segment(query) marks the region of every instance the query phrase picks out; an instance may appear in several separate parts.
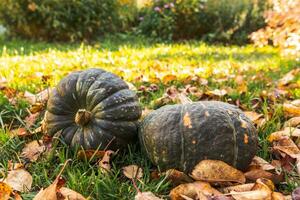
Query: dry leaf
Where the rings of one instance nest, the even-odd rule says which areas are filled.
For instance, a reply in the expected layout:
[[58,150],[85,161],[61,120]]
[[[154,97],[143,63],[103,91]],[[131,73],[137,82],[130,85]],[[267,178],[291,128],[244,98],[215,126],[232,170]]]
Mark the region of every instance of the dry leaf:
[[191,198],[195,199],[200,191],[202,193],[205,195],[210,196],[215,196],[223,194],[209,185],[211,184],[205,182],[199,181],[195,181],[197,182],[182,184],[180,185],[171,190],[169,195],[172,200],[184,200],[181,195],[184,195]]
[[175,169],[170,169],[166,171],[166,176],[168,180],[172,182],[173,185],[178,185],[184,183],[189,183],[193,182],[193,179],[189,177],[189,176],[182,172]]
[[238,192],[232,192],[230,193],[232,197],[236,200],[271,200],[272,198],[272,193],[274,189],[274,184],[270,181],[266,179],[257,179],[256,182],[251,190],[252,191]]
[[66,160],[61,170],[57,176],[56,178],[51,185],[50,185],[45,189],[41,189],[36,196],[35,196],[33,200],[60,200],[57,196],[57,191],[62,188],[62,187],[65,182],[64,179],[63,181],[59,181],[63,179],[61,179],[60,180],[61,175],[64,170],[66,166],[69,161],[70,160]]
[[95,150],[79,150],[77,154],[77,158],[81,160],[94,158],[97,159],[103,158],[104,154],[105,156],[105,151]]
[[104,170],[102,171],[104,172],[109,172],[111,169],[110,161],[111,157],[115,152],[110,150],[106,150],[108,151],[105,151],[105,153],[102,159],[99,163],[99,167]]
[[280,79],[279,78],[278,85],[279,86],[284,86],[290,83],[291,83],[299,71],[299,69],[294,69],[292,70],[286,74]]
[[35,196],[33,200],[59,200],[57,199],[57,195],[56,193],[57,189],[58,179],[54,179],[56,180],[49,186],[45,189],[41,189],[37,195]]
[[138,167],[140,166],[134,165],[129,165],[122,168],[123,169],[123,173],[127,178],[131,179],[135,179],[135,178],[139,179],[143,177],[143,172],[142,168]]
[[286,137],[300,137],[300,129],[291,127],[285,127],[284,130],[279,131],[271,133],[268,138],[269,141],[271,142],[280,140]]
[[192,172],[191,177],[195,179],[196,180],[200,180],[210,182],[232,182],[245,183],[246,180],[244,174],[240,171],[234,168],[226,163],[222,161],[216,160],[205,160],[201,161],[197,164]]
[[24,137],[30,135],[30,133],[25,129],[27,128],[21,127],[16,129],[10,130],[9,135],[12,137],[18,136],[19,137]]
[[274,170],[275,168],[275,167],[263,159],[257,156],[255,156],[252,161],[250,165],[250,167],[254,165],[257,166],[263,170],[270,171],[270,170]]
[[151,192],[138,192],[136,196],[135,195],[135,200],[162,200],[162,199],[156,196]]
[[25,146],[22,150],[21,156],[28,159],[33,162],[37,160],[42,153],[46,150],[46,146],[44,145],[43,144],[42,140],[36,141],[38,140],[35,140],[25,145]]
[[288,116],[295,117],[299,117],[300,115],[300,106],[295,106],[294,104],[288,103],[284,103],[283,106],[283,110],[287,117]]
[[61,187],[59,190],[59,193],[65,198],[60,200],[85,200],[87,199],[80,194],[70,189],[65,187]]
[[228,92],[224,89],[218,90],[220,89],[214,89],[216,90],[209,91],[208,90],[205,94],[209,96],[213,96],[220,97],[225,96],[227,93]]
[[300,199],[300,187],[298,187],[294,190],[293,190],[292,194],[292,198],[293,200],[297,200]]
[[295,158],[299,157],[300,151],[296,144],[289,138],[285,138],[278,141],[278,142],[274,144],[273,149],[273,150],[278,151],[281,153],[287,154],[288,155],[293,158]]
[[255,181],[260,178],[264,178],[272,180],[275,183],[281,183],[279,182],[283,181],[284,177],[285,176],[281,175],[274,174],[270,172],[265,171],[261,169],[256,169],[249,171],[245,173],[245,176],[248,180]]
[[32,105],[33,105],[37,103],[42,103],[47,102],[47,101],[49,97],[49,95],[52,89],[51,88],[47,88],[37,94],[33,94],[27,91],[25,91],[24,96],[25,99]]
[[14,200],[22,200],[22,197],[16,192],[13,193],[14,197]]
[[0,183],[0,200],[9,200],[10,196],[13,191],[13,190],[8,184],[1,182]]
[[290,119],[284,123],[284,127],[298,127],[296,126],[300,125],[300,117],[294,117]]
[[27,116],[24,120],[25,124],[27,128],[31,127],[36,122],[39,117],[40,113],[36,112],[38,113],[31,114]]
[[272,196],[272,200],[286,200],[283,194],[282,194],[278,192],[273,192],[271,198]]
[[32,183],[33,179],[30,173],[24,169],[18,169],[10,171],[9,171],[7,176],[3,182],[7,183],[9,185],[15,190],[21,192],[27,192],[31,190]]
[[261,121],[259,119],[263,117],[263,114],[260,114],[253,111],[245,111],[244,113],[253,123],[257,124]]
[[177,76],[171,74],[167,74],[169,75],[165,75],[162,79],[162,82],[165,84],[167,84],[172,81],[177,80]]
[[253,188],[254,184],[255,183],[247,183],[249,184],[244,184],[233,186],[226,187],[221,190],[225,192],[223,193],[229,193],[233,191],[236,192],[242,192],[249,191]]

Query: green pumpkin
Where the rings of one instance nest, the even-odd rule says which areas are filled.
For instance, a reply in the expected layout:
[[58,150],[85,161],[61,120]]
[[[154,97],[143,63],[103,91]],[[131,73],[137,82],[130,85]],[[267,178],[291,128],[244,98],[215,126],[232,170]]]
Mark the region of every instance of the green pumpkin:
[[99,69],[89,69],[84,71],[73,72],[60,81],[56,87],[51,93],[47,105],[47,109],[44,120],[43,129],[45,133],[51,136],[59,134],[68,145],[72,146],[80,145],[85,149],[105,149],[118,149],[123,147],[135,140],[137,136],[137,121],[141,115],[141,108],[137,99],[136,93],[129,89],[127,84],[119,77],[109,72]]
[[242,170],[246,169],[252,160],[256,153],[258,142],[256,129],[249,119],[244,115],[242,111],[235,106],[226,103],[215,101],[204,101],[179,105],[168,105],[154,111],[146,116],[141,123],[139,134],[140,143],[148,156],[154,164],[159,166],[161,170],[174,168],[189,173],[200,160],[209,159],[221,160],[237,168]]

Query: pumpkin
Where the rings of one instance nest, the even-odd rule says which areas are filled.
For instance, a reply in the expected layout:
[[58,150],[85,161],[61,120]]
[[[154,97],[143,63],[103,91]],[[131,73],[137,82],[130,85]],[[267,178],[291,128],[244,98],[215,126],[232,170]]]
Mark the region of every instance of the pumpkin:
[[146,116],[141,123],[139,131],[139,137],[141,145],[152,162],[162,170],[171,169],[175,168],[184,172],[189,173],[199,161],[206,159],[221,160],[239,169],[244,170],[249,165],[256,153],[258,140],[257,137],[257,132],[254,126],[248,118],[244,115],[242,111],[235,106],[226,103],[215,101],[204,101],[185,104],[164,106],[159,109],[154,111]]
[[141,115],[141,109],[135,92],[129,89],[127,84],[119,77],[109,72],[99,69],[87,69],[89,70],[75,72],[71,73],[61,80],[51,93],[47,104],[47,108],[44,120],[43,127],[44,133],[52,136],[56,134],[61,136],[66,143],[71,146],[81,145],[85,149],[106,149],[118,149],[123,147],[137,139],[137,121]]

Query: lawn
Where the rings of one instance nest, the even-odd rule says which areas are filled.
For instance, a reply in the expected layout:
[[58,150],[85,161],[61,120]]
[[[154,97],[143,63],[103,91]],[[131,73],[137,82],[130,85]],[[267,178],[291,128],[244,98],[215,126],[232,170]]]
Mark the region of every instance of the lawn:
[[[24,126],[24,119],[29,113],[30,105],[24,98],[24,92],[38,93],[46,88],[55,86],[59,80],[71,71],[85,69],[93,67],[102,68],[118,75],[135,86],[143,108],[153,109],[162,105],[156,100],[161,98],[169,87],[185,88],[189,84],[197,88],[204,94],[200,96],[189,94],[190,98],[194,100],[215,99],[231,103],[239,104],[242,109],[263,114],[268,120],[263,126],[258,129],[260,147],[258,155],[269,161],[273,159],[270,149],[270,144],[266,139],[269,134],[282,128],[284,123],[287,119],[282,110],[282,103],[286,101],[300,98],[300,84],[299,73],[288,83],[299,86],[280,89],[285,91],[284,96],[278,90],[278,80],[290,71],[299,67],[300,62],[293,58],[281,57],[278,49],[271,47],[258,48],[251,45],[243,46],[232,46],[212,45],[196,41],[173,43],[164,43],[154,42],[146,38],[138,38],[127,36],[120,36],[107,38],[92,44],[72,44],[33,42],[20,40],[0,42],[0,168],[7,169],[8,161],[18,162],[23,161],[33,177],[33,187],[30,193],[21,194],[24,200],[31,199],[41,188],[50,185],[67,159],[72,159],[63,174],[68,187],[92,199],[133,199],[137,191],[131,181],[122,176],[122,167],[127,165],[134,164],[141,166],[144,171],[144,175],[137,185],[141,191],[150,191],[162,197],[167,196],[171,186],[164,176],[154,180],[151,175],[155,168],[140,150],[138,145],[129,146],[125,152],[118,152],[112,163],[112,171],[108,174],[103,174],[94,162],[87,160],[79,160],[73,150],[62,144],[58,145],[54,155],[41,157],[37,162],[30,162],[20,159],[20,153],[25,144],[33,140],[41,138],[41,134],[25,137],[11,137],[10,130]],[[285,173],[286,180],[276,186],[282,193],[289,193],[300,184],[298,175]],[[43,115],[31,128],[32,131],[39,126]],[[261,103],[259,107],[254,107],[252,103],[258,99]],[[157,90],[148,90],[151,84],[156,84]],[[222,96],[217,94],[216,89],[226,91]],[[207,84],[199,81],[194,81],[194,77],[207,81]]]

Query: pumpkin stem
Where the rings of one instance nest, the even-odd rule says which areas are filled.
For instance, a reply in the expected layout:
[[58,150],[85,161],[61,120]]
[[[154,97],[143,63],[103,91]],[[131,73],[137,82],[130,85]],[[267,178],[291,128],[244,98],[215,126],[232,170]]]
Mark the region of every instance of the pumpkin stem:
[[75,121],[77,125],[83,126],[87,124],[91,119],[92,115],[91,112],[88,111],[84,109],[79,109],[76,114],[75,117]]

